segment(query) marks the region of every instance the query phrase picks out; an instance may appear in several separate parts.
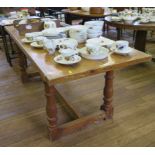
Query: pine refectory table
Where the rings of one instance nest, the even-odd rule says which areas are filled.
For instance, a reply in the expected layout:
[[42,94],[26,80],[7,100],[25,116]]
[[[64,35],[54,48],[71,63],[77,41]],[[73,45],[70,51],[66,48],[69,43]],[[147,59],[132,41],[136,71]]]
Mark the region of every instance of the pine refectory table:
[[[22,37],[18,35],[18,33],[13,26],[9,26],[4,28],[11,37],[19,49],[20,61],[21,74],[21,78],[23,82],[27,81],[28,76],[26,72],[26,57],[32,61],[37,68],[43,82],[45,86],[45,93],[47,101],[46,106],[46,112],[47,116],[48,124],[49,135],[50,139],[55,140],[63,136],[76,131],[80,129],[89,124],[97,122],[103,122],[113,117],[113,108],[112,104],[113,90],[113,80],[114,70],[124,68],[133,65],[151,60],[151,56],[143,52],[133,49],[131,54],[129,57],[125,57],[114,54],[111,53],[106,61],[94,61],[83,59],[80,63],[73,66],[65,66],[57,64],[53,61],[53,57],[48,55],[47,51],[32,48],[30,45],[21,42]],[[105,72],[105,86],[103,92],[104,97],[103,102],[99,108],[99,113],[90,115],[88,116],[82,117],[75,111],[71,105],[69,105],[55,87],[55,84],[62,83],[69,81],[78,79],[83,78]],[[74,116],[74,120],[70,122],[60,125],[57,124],[57,118],[56,97],[61,100]]]

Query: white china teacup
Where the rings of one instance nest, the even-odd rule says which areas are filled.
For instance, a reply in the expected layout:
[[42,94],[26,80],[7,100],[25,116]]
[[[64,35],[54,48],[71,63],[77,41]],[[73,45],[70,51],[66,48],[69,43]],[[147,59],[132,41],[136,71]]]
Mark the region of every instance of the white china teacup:
[[72,56],[78,53],[76,52],[78,51],[71,49],[67,48],[69,49],[61,49],[60,52],[64,58],[68,61],[69,61]]
[[76,26],[72,26],[69,31],[69,35],[71,39],[72,38],[78,41],[78,43],[82,43],[86,42],[87,36],[87,29],[89,29],[85,26],[81,25],[74,25]]
[[46,29],[42,31],[43,36],[57,36],[59,33],[57,29],[58,28],[48,28],[50,29]]
[[128,41],[120,40],[115,42],[116,48],[117,50],[121,50],[122,51],[128,48],[129,46],[129,42]]
[[16,17],[17,16],[17,12],[15,11],[13,11],[9,13],[11,17]]
[[44,45],[44,43],[46,40],[46,38],[42,36],[38,36],[40,37],[36,37],[35,40],[38,45]]
[[26,32],[25,37],[28,41],[34,41],[34,38],[37,36],[35,34],[31,33],[27,33]]
[[57,46],[59,47],[57,48],[62,49],[68,49],[66,48],[74,49],[75,51],[76,47],[77,49],[78,43],[75,39],[67,39],[65,40]]
[[95,54],[100,51],[101,47],[99,44],[97,44],[93,43],[95,44],[90,43],[92,44],[88,43],[87,42],[86,46],[88,53],[93,55],[94,54]]
[[46,42],[44,42],[44,49],[46,49],[47,50],[49,54],[54,54],[56,47],[55,43],[51,40],[46,40]]
[[44,24],[44,29],[55,28],[56,28],[56,23],[53,21],[45,21]]

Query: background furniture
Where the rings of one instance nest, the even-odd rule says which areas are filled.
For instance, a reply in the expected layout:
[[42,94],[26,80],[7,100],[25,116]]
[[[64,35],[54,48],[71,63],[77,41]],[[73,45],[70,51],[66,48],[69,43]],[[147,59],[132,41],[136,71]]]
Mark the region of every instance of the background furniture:
[[108,12],[104,12],[104,14],[90,14],[89,12],[81,11],[83,10],[78,10],[72,11],[68,9],[63,9],[65,10],[61,10],[64,12],[65,16],[65,22],[68,24],[72,24],[72,20],[78,19],[82,19],[83,20],[82,23],[83,25],[85,21],[95,20],[98,19],[96,20],[100,19],[103,20],[104,17],[110,14],[106,13]]
[[63,14],[62,9],[66,8],[64,7],[37,7],[39,8],[35,8],[40,12],[40,17],[48,17],[48,16],[56,18],[60,20],[60,21],[64,21],[64,12]]
[[15,50],[14,49],[12,41],[9,34],[5,31],[5,26],[0,24],[0,32],[3,44],[4,50],[6,57],[6,59],[10,66],[12,67],[12,60],[16,58],[17,58],[17,54]]
[[119,22],[117,22],[111,21],[111,18],[110,17],[106,17],[105,19],[105,23],[109,25],[109,26],[116,27],[117,29],[117,39],[120,40],[121,38],[120,31],[123,29],[135,30],[136,31],[135,42],[134,47],[139,50],[145,52],[146,41],[147,31],[151,31],[155,29],[155,23],[149,23],[143,24],[138,21],[139,20],[132,22],[134,23],[130,23],[130,24],[123,21]]

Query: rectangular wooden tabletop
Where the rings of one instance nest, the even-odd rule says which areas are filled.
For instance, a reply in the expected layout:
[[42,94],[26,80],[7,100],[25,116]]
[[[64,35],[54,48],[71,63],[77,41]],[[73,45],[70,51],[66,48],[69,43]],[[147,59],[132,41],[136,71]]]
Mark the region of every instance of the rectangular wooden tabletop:
[[8,33],[9,33],[11,37],[26,56],[32,60],[32,61],[37,67],[44,81],[45,81],[49,84],[61,83],[62,82],[78,79],[84,77],[101,73],[108,71],[128,67],[126,66],[132,65],[151,60],[151,56],[143,52],[134,49],[133,48],[130,56],[123,56],[117,55],[113,53],[109,54],[108,59],[106,60],[95,61],[91,60],[87,60],[83,58],[82,59],[78,64],[70,66],[61,65],[54,62],[53,57],[54,59],[54,56],[50,56],[45,50],[41,49],[32,48],[29,44],[25,44],[20,41],[24,37],[19,36],[18,31],[12,26],[6,26],[5,28]]
[[106,16],[111,14],[108,13],[110,12],[104,12],[104,14],[90,14],[90,12],[88,12],[80,10],[74,10],[74,11],[67,9],[63,9],[65,10],[61,10],[65,13],[68,13],[69,14],[81,16],[94,17],[101,17],[101,18]]

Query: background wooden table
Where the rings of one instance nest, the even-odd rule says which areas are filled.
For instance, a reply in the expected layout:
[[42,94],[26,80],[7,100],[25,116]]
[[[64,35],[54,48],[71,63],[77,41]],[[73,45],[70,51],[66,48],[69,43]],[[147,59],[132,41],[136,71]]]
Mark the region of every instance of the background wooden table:
[[143,24],[138,21],[136,21],[132,23],[130,23],[130,24],[123,21],[119,22],[115,22],[111,20],[111,17],[105,17],[105,21],[109,26],[116,27],[118,31],[118,34],[117,39],[120,40],[120,30],[125,29],[134,30],[136,31],[136,35],[134,47],[139,50],[145,52],[146,41],[147,31],[154,31],[155,29],[155,23],[150,23],[152,22],[144,24]]
[[90,14],[89,12],[81,11],[83,10],[78,10],[72,11],[68,9],[65,9],[61,11],[65,13],[65,22],[68,24],[72,24],[72,20],[79,19],[83,19],[83,20],[82,24],[83,23],[86,21],[88,21],[94,19],[98,19],[103,18],[108,15],[110,14],[108,12],[104,12],[104,14]]

